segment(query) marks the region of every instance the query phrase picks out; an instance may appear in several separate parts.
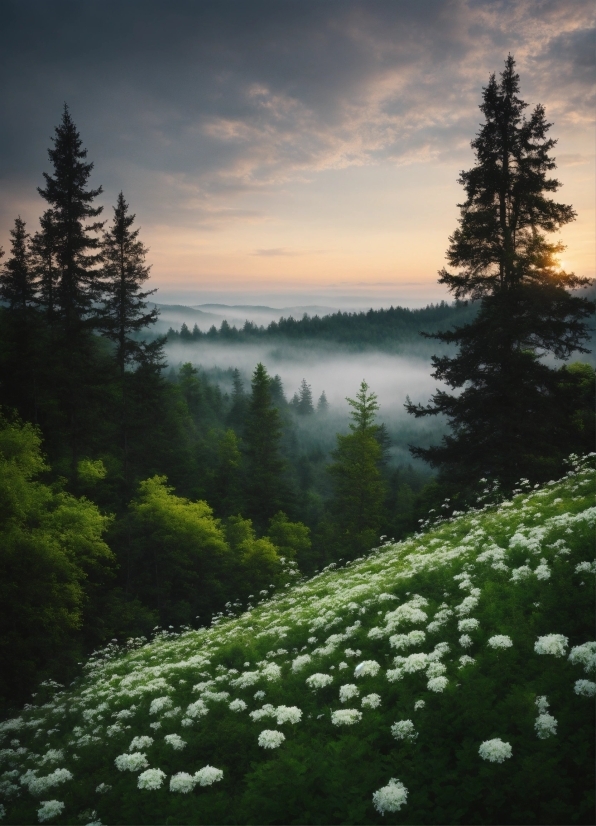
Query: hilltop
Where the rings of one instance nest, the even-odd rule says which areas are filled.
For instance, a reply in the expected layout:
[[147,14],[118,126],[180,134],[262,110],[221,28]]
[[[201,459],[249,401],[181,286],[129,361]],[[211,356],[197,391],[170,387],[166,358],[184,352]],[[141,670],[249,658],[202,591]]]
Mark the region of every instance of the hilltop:
[[596,646],[594,640],[594,471],[578,461],[564,479],[436,524],[400,543],[387,542],[342,569],[332,567],[273,596],[262,590],[254,607],[241,615],[216,617],[209,629],[161,630],[152,642],[130,640],[127,652],[113,645],[91,658],[80,677],[68,690],[51,683],[17,718],[2,723],[2,791],[6,823],[430,823],[593,823],[594,807],[592,780]]

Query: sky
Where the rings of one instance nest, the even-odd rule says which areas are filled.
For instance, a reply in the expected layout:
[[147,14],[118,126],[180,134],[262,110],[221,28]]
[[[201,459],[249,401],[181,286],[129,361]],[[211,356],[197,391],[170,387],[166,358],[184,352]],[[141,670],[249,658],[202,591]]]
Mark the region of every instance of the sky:
[[450,297],[436,281],[464,194],[456,178],[474,163],[470,143],[479,127],[482,88],[512,52],[521,77],[521,96],[532,106],[543,103],[556,140],[557,176],[563,185],[556,199],[574,205],[579,218],[562,232],[565,267],[590,278],[595,274],[594,5],[588,0],[264,0],[3,0],[0,10],[3,43],[0,52],[0,242],[7,250],[8,232],[19,213],[33,232],[45,205],[36,190],[51,169],[46,152],[66,101],[94,167],[90,184],[103,187],[104,217],[110,219],[118,191],[123,190],[151,253],[152,281],[162,303],[252,303],[280,305],[318,303],[334,306],[420,305]]

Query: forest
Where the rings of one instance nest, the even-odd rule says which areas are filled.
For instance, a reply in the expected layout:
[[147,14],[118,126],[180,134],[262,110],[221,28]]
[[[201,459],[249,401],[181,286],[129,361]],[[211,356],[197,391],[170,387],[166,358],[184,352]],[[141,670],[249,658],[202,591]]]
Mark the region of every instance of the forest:
[[[149,253],[122,191],[109,217],[102,218],[101,188],[89,185],[93,167],[67,105],[55,131],[40,196],[45,208],[33,231],[17,216],[0,268],[0,531],[3,539],[0,560],[0,711],[7,718],[45,686],[79,679],[83,661],[100,648],[145,646],[156,635],[208,629],[336,566],[349,566],[382,543],[405,541],[474,507],[488,507],[565,474],[569,455],[588,455],[594,448],[594,369],[589,362],[593,311],[589,281],[562,270],[557,260],[562,247],[547,236],[575,219],[574,209],[549,198],[559,184],[547,175],[554,166],[544,109],[539,106],[526,118],[513,58],[509,58],[499,81],[492,75],[481,105],[486,121],[472,144],[478,164],[459,178],[467,196],[446,257],[456,271],[439,273],[455,301],[415,310],[404,308],[279,320],[263,327],[182,328],[159,337],[151,331],[159,313],[151,304]],[[251,342],[310,349],[405,353],[418,345],[432,355],[432,376],[440,386],[427,404],[405,397],[405,418],[386,421],[375,388],[362,378],[339,409],[304,378],[295,393],[259,360],[247,372],[239,352]],[[239,367],[209,368],[200,360],[203,346],[224,345]]]

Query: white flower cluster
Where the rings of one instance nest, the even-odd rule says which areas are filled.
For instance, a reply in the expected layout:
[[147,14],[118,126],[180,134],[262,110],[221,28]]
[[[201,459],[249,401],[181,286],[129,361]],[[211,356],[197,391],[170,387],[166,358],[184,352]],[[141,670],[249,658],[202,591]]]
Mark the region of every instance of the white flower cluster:
[[551,576],[551,571],[549,567],[545,558],[541,558],[540,563],[534,572],[538,580],[548,580]]
[[325,687],[333,682],[333,678],[331,675],[320,673],[315,673],[306,679],[307,686],[313,690],[316,690]]
[[416,711],[421,709],[425,707],[426,704],[424,700],[419,700],[415,702],[414,706],[414,710]]
[[561,657],[565,655],[569,640],[568,638],[560,634],[551,634],[539,637],[534,646],[534,649],[537,654],[544,655],[551,655],[557,657]]
[[403,783],[393,777],[386,786],[373,793],[373,804],[376,810],[382,815],[388,812],[398,812],[407,802],[408,791]]
[[299,723],[302,717],[302,712],[298,707],[281,705],[277,707],[275,712],[276,716],[277,726],[287,722],[293,724]]
[[446,673],[446,667],[443,663],[439,662],[431,662],[428,666],[426,670],[426,674],[429,679],[442,676]]
[[480,624],[478,620],[474,618],[466,618],[458,621],[458,631],[463,632],[467,632],[475,630],[479,627]]
[[268,681],[272,682],[277,681],[281,678],[282,672],[281,668],[275,663],[269,663],[262,669],[262,676]]
[[596,682],[584,679],[581,679],[575,682],[574,691],[578,696],[582,696],[590,698],[596,696]]
[[275,730],[264,730],[259,734],[258,741],[258,745],[267,749],[274,749],[279,747],[285,740],[285,736],[282,732]]
[[102,782],[95,789],[96,793],[101,794],[105,794],[109,792],[111,790],[112,786],[103,782]]
[[471,637],[467,634],[463,634],[459,639],[459,643],[463,648],[467,648],[471,646],[473,642]]
[[185,713],[187,718],[196,719],[206,715],[209,710],[205,704],[202,699],[198,699],[198,700],[190,704],[187,708]]
[[157,790],[162,786],[166,776],[164,772],[160,769],[148,769],[139,775],[137,783],[137,787],[142,790]]
[[156,698],[151,702],[149,710],[149,714],[153,715],[158,713],[163,710],[172,707],[173,703],[171,698],[167,696],[161,696],[163,697]]
[[42,777],[36,777],[34,773],[24,775],[21,779],[21,783],[28,786],[29,792],[34,795],[40,795],[46,792],[48,789],[61,784],[73,778],[72,773],[66,769],[57,769],[49,775]]
[[305,654],[297,657],[292,661],[292,670],[295,674],[304,667],[310,662],[312,658],[309,654]]
[[588,562],[590,561],[585,561],[576,565],[575,570],[576,573],[587,573],[596,574],[596,561]]
[[207,765],[196,772],[194,776],[195,781],[202,787],[210,786],[222,780],[224,775],[223,771],[210,765]]
[[540,739],[546,739],[551,736],[556,735],[557,725],[557,720],[551,715],[547,713],[540,713],[535,722],[535,728],[537,735]]
[[360,691],[356,685],[352,684],[345,684],[340,687],[339,692],[339,696],[340,702],[344,703],[350,700],[355,697],[359,696]]
[[63,802],[56,800],[50,800],[48,801],[43,801],[37,812],[39,822],[42,823],[52,819],[59,815],[64,810],[65,806]]
[[428,680],[427,685],[428,690],[437,693],[442,693],[448,684],[448,679],[443,676],[438,676]]
[[381,704],[381,696],[375,693],[371,693],[371,694],[364,696],[361,701],[361,706],[364,708],[369,708],[373,709],[378,708]]
[[424,653],[414,653],[405,658],[403,658],[398,662],[396,657],[396,664],[403,668],[406,673],[413,673],[425,669],[428,664],[428,655]]
[[537,709],[540,714],[546,713],[549,707],[549,703],[547,697],[543,695],[536,697],[535,704]]
[[530,567],[526,565],[524,565],[512,570],[510,580],[515,583],[520,582],[526,579],[532,575],[532,571]]
[[509,636],[505,635],[494,635],[488,640],[488,644],[491,648],[499,650],[500,649],[505,649],[509,648],[513,646],[513,642]]
[[463,617],[468,615],[473,610],[477,607],[479,600],[477,596],[472,595],[465,597],[463,601],[455,607],[455,611],[459,616]]
[[414,630],[406,634],[400,634],[392,635],[389,639],[390,646],[398,650],[422,644],[426,637],[425,632],[420,630]]
[[[39,759],[38,763],[41,765],[45,765],[49,763],[54,763],[62,761],[64,758],[64,754],[62,750],[56,749],[50,749]],[[18,740],[12,741],[18,746]]]
[[234,712],[239,712],[244,711],[247,707],[246,702],[239,698],[230,702],[229,705],[230,710]]
[[251,719],[256,722],[266,717],[272,717],[276,715],[276,710],[273,705],[268,703],[264,705],[259,709],[257,709],[249,713]]
[[353,725],[359,722],[362,718],[362,712],[355,709],[341,709],[331,713],[331,723],[336,726],[349,725]]
[[570,662],[574,664],[579,664],[583,666],[586,673],[596,670],[596,642],[591,641],[578,646],[573,647],[568,657]]
[[178,734],[169,734],[164,737],[165,742],[169,745],[175,750],[180,750],[184,749],[187,744]]
[[408,719],[396,722],[391,727],[391,732],[394,737],[399,740],[408,740],[412,741],[416,739],[418,735],[412,721]]
[[176,792],[185,794],[190,792],[193,790],[196,783],[195,778],[191,775],[185,772],[179,772],[171,777],[169,787],[171,792]]
[[135,752],[131,753],[122,754],[115,758],[114,762],[118,771],[139,771],[149,766],[146,754],[139,752]]
[[498,738],[485,741],[479,746],[479,754],[481,758],[490,762],[502,763],[507,759],[511,758],[512,754],[512,748],[510,744]]

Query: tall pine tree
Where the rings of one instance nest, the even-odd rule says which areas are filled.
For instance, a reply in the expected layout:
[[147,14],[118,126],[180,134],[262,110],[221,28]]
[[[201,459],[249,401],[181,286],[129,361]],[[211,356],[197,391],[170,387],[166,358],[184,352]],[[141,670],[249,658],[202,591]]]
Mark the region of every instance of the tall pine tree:
[[510,486],[523,475],[540,480],[558,470],[569,443],[565,436],[568,387],[562,382],[561,371],[548,367],[543,358],[550,354],[559,359],[567,359],[574,351],[587,352],[582,345],[588,335],[585,320],[594,308],[591,303],[568,291],[589,282],[561,269],[556,257],[563,249],[562,243],[547,240],[546,233],[553,233],[575,218],[573,207],[554,202],[549,196],[560,188],[560,182],[548,175],[556,165],[550,154],[556,142],[546,136],[551,125],[541,104],[526,118],[527,104],[519,98],[519,82],[514,59],[509,55],[499,81],[492,75],[484,92],[480,108],[486,120],[472,144],[477,164],[458,178],[466,193],[458,228],[451,237],[446,259],[459,272],[440,271],[440,279],[458,299],[480,299],[476,319],[463,327],[429,336],[460,347],[456,357],[433,358],[434,377],[460,391],[456,396],[439,389],[428,406],[414,405],[408,399],[407,410],[417,417],[444,414],[453,430],[439,445],[427,449],[415,448],[411,451],[439,468],[443,477],[466,484],[488,474]]
[[29,236],[27,232],[25,223],[19,216],[15,220],[14,229],[10,230],[11,240],[11,255],[0,272],[0,298],[8,304],[10,310],[17,310],[23,313],[35,303],[35,281],[32,269],[28,244]]

